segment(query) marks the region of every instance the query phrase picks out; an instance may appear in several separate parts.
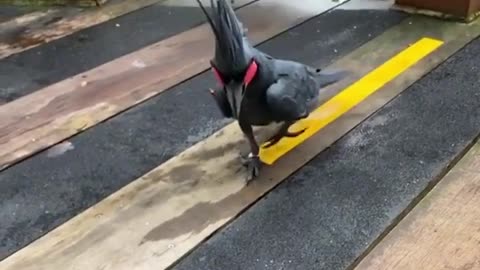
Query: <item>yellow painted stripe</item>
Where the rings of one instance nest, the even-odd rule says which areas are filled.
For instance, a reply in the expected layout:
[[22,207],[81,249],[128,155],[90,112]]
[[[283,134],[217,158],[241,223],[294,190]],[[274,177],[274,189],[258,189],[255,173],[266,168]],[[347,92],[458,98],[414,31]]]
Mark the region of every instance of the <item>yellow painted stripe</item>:
[[307,130],[302,134],[296,137],[292,138],[285,137],[275,145],[269,148],[260,150],[260,157],[263,162],[270,165],[307,139],[351,109],[372,94],[383,87],[387,83],[428,55],[442,45],[444,42],[439,40],[428,38],[423,38],[418,41],[393,57],[383,64],[363,77],[359,80],[342,91],[312,112],[308,118],[299,121],[291,127],[291,130],[297,130],[301,128],[307,127]]

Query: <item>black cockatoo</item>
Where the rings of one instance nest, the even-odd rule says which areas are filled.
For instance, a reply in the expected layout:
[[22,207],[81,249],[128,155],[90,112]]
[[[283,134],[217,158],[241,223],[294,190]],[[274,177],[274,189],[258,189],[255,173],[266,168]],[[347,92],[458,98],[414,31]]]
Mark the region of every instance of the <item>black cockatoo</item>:
[[303,133],[306,129],[295,132],[288,131],[289,127],[297,121],[307,117],[319,104],[319,90],[340,80],[349,74],[345,71],[339,71],[328,74],[318,69],[293,61],[277,59],[253,47],[246,36],[246,32],[230,5],[224,0],[211,0],[212,15],[208,14],[201,2],[197,1],[206,16],[215,37],[215,53],[210,62],[212,70],[220,86],[210,91],[224,116],[230,118],[236,119],[250,146],[250,154],[244,160],[244,164],[248,169],[247,183],[258,175],[262,164],[259,158],[259,146],[253,134],[252,126],[264,126],[274,123],[283,123],[277,133],[269,139],[266,148],[275,144],[283,137],[295,137]]

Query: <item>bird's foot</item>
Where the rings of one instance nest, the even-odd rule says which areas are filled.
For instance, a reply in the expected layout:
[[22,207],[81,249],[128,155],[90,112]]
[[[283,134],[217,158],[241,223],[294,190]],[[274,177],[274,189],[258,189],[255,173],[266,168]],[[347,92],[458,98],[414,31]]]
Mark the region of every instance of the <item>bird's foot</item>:
[[254,155],[250,153],[247,157],[241,157],[242,161],[242,165],[246,167],[247,169],[247,175],[246,180],[247,184],[259,175],[260,170],[262,165],[261,161],[258,155],[254,156]]
[[268,148],[276,144],[284,137],[296,137],[304,133],[307,128],[304,128],[304,129],[294,132],[287,131],[283,132],[280,132],[274,135],[266,141],[268,143],[262,147],[264,148]]

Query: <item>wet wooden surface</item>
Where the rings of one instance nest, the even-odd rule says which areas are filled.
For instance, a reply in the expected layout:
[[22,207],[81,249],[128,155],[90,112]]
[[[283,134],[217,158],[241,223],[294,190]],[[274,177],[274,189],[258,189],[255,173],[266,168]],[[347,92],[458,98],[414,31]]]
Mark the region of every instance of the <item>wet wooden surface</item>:
[[26,14],[1,23],[0,26],[0,33],[3,33],[0,43],[0,59],[5,58],[13,54],[19,53],[50,41],[58,39],[85,28],[93,26],[133,11],[165,0],[147,0],[125,1],[116,0],[106,4],[99,8],[93,8],[85,10],[79,8],[71,7],[60,8],[54,7]]
[[54,6],[59,5],[68,6],[68,5],[72,6],[89,7],[98,6],[106,3],[110,0],[3,0],[2,3],[3,4],[22,6]]
[[[86,269],[99,270],[163,269],[177,260],[263,195],[402,91],[465,44],[465,39],[458,44],[458,34],[450,36],[443,48],[401,75],[381,90],[328,126],[271,166],[264,167],[261,176],[248,186],[244,186],[245,172],[239,160],[239,149],[245,154],[248,149],[236,123],[231,124],[140,178],[0,263],[0,270],[61,270]],[[350,69],[355,74],[333,87],[337,92],[378,66],[424,35],[413,30],[411,24],[404,22],[335,63],[332,67]],[[256,132],[260,140],[265,139],[274,129],[270,127]],[[443,33],[438,24],[430,25],[431,29],[425,24],[424,30]],[[455,28],[449,33],[467,33],[467,29]]]
[[[186,79],[207,69],[213,52],[213,38],[209,25],[202,25],[95,68],[45,88],[0,107],[0,170],[26,157],[98,123],[165,90]],[[286,0],[263,0],[239,9],[238,15],[248,29],[248,34],[253,43],[257,44],[312,17],[321,13],[340,2],[321,4],[314,0],[309,0],[300,6]],[[200,92],[208,89],[199,89]]]
[[446,270],[454,269],[463,270],[473,270],[480,269],[480,144],[477,143],[466,155],[408,215],[386,237],[354,270]]

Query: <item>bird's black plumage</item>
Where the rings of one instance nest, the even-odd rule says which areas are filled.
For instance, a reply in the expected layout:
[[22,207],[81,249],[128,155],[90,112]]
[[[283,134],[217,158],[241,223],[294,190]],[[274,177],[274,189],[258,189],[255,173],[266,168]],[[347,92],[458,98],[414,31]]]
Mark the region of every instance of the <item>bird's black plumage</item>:
[[268,125],[274,122],[282,122],[283,124],[276,135],[269,139],[268,147],[276,143],[283,137],[296,137],[304,131],[289,132],[288,128],[297,121],[308,116],[319,104],[319,93],[320,89],[336,82],[344,77],[349,73],[342,71],[328,74],[323,71],[295,61],[276,59],[253,47],[246,36],[246,30],[236,16],[230,5],[224,0],[210,0],[212,13],[208,13],[200,1],[196,0],[205,14],[215,37],[215,53],[211,63],[212,69],[219,83],[220,87],[211,92],[224,117],[236,119],[242,131],[250,144],[251,152],[245,163],[249,169],[248,181],[258,175],[261,164],[258,156],[259,152],[259,147],[253,134],[252,126],[261,126]]

